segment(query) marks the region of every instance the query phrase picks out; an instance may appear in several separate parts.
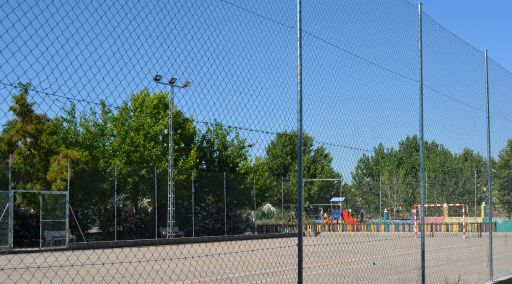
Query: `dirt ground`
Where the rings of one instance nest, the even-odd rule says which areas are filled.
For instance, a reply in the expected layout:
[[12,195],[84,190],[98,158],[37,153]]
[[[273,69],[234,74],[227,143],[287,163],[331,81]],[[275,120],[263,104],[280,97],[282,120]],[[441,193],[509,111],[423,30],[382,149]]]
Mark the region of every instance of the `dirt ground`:
[[[112,249],[62,251],[15,254],[0,254],[0,283],[257,283],[296,283],[297,265],[297,240],[293,238],[276,239],[251,240],[209,243],[139,247]],[[323,233],[315,237],[304,237],[304,283],[418,283],[420,279],[420,258],[419,239],[410,233]],[[469,235],[465,240],[460,234],[447,233],[426,237],[426,269],[428,283],[479,283],[488,279],[487,258],[488,236]],[[512,234],[494,233],[494,270],[496,276],[512,273]]]

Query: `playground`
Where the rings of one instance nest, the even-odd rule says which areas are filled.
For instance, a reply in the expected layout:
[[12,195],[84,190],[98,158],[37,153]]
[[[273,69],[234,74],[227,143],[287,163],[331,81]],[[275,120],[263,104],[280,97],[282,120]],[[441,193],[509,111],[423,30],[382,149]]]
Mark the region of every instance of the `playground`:
[[[341,204],[338,205],[340,209],[334,209],[331,203],[331,210],[320,208],[320,212],[316,218],[306,226],[306,232],[314,233],[327,232],[389,232],[393,233],[398,232],[413,232],[417,238],[420,228],[420,222],[419,218],[420,206],[413,203],[410,219],[400,219],[396,220],[390,219],[389,212],[384,208],[383,219],[370,219],[365,220],[361,218],[357,220],[353,216],[354,212],[350,209],[343,209]],[[490,228],[487,216],[485,201],[480,207],[479,216],[468,216],[467,205],[456,203],[452,204],[445,203],[425,204],[426,214],[424,221],[425,231],[432,235],[436,233],[459,233],[464,239],[467,234],[488,232]],[[492,230],[495,232],[512,232],[512,220],[504,218],[493,219]]]
[[[63,283],[73,283],[77,278],[84,282],[123,283],[140,281],[176,283],[275,282],[296,282],[296,238],[269,239],[124,248],[60,251],[4,255],[0,260],[0,283],[47,283],[57,279]],[[419,281],[419,267],[417,257],[419,250],[418,242],[413,233],[322,233],[315,237],[304,238],[304,274],[306,283],[349,283],[372,282],[414,283]],[[429,282],[457,283],[472,283],[486,278],[486,263],[487,235],[463,239],[454,234],[438,234],[434,237],[427,236],[427,266]],[[512,265],[512,234],[496,233],[494,262],[496,275],[506,272]]]

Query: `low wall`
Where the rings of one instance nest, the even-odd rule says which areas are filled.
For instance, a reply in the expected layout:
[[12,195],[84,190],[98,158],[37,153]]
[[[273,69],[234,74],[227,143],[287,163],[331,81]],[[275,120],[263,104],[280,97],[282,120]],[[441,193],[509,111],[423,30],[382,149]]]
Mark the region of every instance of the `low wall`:
[[[467,223],[481,223],[483,222],[483,218],[479,217],[465,217],[464,220]],[[461,223],[463,222],[463,218],[461,217],[449,217],[447,218],[446,219],[446,223]]]

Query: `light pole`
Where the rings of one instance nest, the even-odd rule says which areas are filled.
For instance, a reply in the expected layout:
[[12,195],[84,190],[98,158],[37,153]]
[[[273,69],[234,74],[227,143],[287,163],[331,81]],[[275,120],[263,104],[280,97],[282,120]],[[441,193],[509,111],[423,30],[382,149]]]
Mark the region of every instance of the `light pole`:
[[166,238],[174,238],[174,224],[175,202],[174,197],[173,160],[174,156],[173,141],[173,111],[174,97],[173,99],[174,88],[178,88],[183,89],[189,87],[192,83],[186,79],[182,85],[176,85],[177,79],[173,77],[167,82],[162,82],[162,75],[156,74],[153,79],[155,83],[170,86],[169,101],[168,138],[169,153],[168,162],[168,206],[167,219],[166,234]]

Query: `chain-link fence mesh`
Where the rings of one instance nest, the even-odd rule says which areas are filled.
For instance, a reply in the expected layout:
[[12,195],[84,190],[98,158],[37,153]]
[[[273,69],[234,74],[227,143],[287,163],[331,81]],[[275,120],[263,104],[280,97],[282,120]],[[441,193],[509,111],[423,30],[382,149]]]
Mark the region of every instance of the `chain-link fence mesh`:
[[[425,139],[424,210],[420,205],[420,166],[418,134],[418,7],[406,1],[302,1],[303,35],[304,138],[303,142],[304,216],[298,216],[297,151],[297,1],[242,1],[236,0],[149,2],[7,1],[0,3],[0,109],[0,156],[2,160],[0,178],[0,282],[5,283],[34,282],[280,282],[377,282],[408,283],[421,281],[419,213],[425,213],[426,262],[427,282],[482,282],[489,279],[488,253],[489,231],[493,230],[493,266],[495,278],[512,273],[511,218],[512,159],[510,138],[512,74],[490,58],[489,65],[493,207],[494,224],[489,226],[485,63],[483,54],[423,13],[423,50]],[[297,232],[304,234],[303,279],[297,279]],[[8,189],[14,190],[10,203]],[[303,219],[304,228],[296,226]]]
[[[309,137],[304,144],[312,153],[305,153],[304,179],[310,179],[340,176],[346,185],[342,192],[342,209],[323,206],[322,218],[315,212],[313,221],[316,226],[304,242],[304,280],[309,283],[322,282],[328,283],[341,282],[419,282],[419,245],[412,231],[405,232],[405,227],[398,224],[411,222],[411,209],[417,193],[418,169],[401,165],[414,162],[412,155],[393,161],[391,147],[398,147],[398,142],[407,137],[410,142],[417,140],[412,137],[417,131],[417,33],[417,14],[414,6],[400,1],[391,2],[327,1],[320,5],[313,1],[304,1],[304,128]],[[315,198],[314,203],[329,203],[330,198],[339,196],[339,189],[306,182],[304,188],[305,204],[312,203],[308,198]],[[392,212],[384,222],[384,208]],[[397,224],[396,233],[391,225]]]
[[[464,230],[440,230],[426,236],[426,265],[428,281],[433,283],[446,282],[480,282],[488,279],[487,258],[487,238],[465,232],[469,226],[464,218],[471,216],[465,209],[473,208],[471,215],[475,214],[475,173],[485,185],[486,171],[486,116],[485,67],[484,54],[453,34],[424,13],[423,22],[424,43],[425,105],[425,163],[426,203],[443,204],[439,213],[439,207],[429,207],[426,222],[433,217],[441,217],[438,223],[457,224]],[[462,207],[443,205],[446,204],[464,204],[464,213]],[[478,202],[485,201],[485,193]],[[481,216],[473,221],[482,222]]]
[[512,164],[512,138],[507,134],[512,124],[512,117],[509,110],[512,106],[512,97],[510,96],[512,89],[512,73],[494,60],[489,58],[488,68],[489,72],[490,96],[491,120],[491,149],[494,160],[492,166],[493,181],[492,186],[493,214],[493,220],[496,224],[496,231],[493,235],[493,271],[496,278],[510,275],[510,268],[512,264],[511,245],[512,241],[510,233],[512,230],[512,172],[511,168]]

